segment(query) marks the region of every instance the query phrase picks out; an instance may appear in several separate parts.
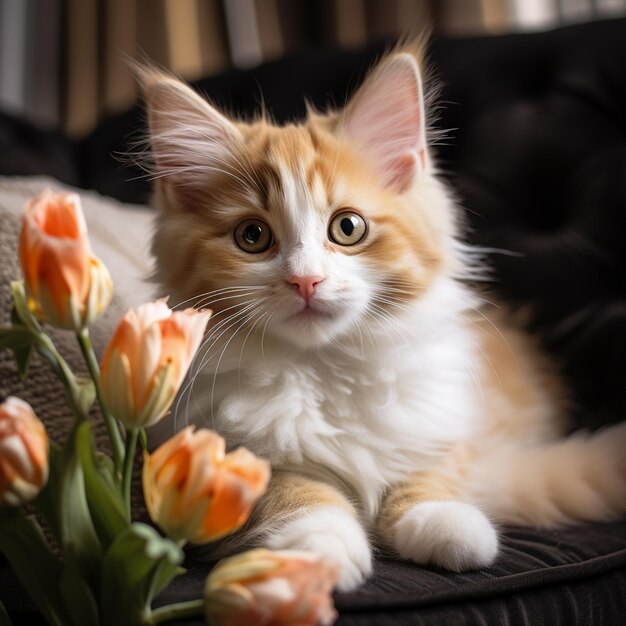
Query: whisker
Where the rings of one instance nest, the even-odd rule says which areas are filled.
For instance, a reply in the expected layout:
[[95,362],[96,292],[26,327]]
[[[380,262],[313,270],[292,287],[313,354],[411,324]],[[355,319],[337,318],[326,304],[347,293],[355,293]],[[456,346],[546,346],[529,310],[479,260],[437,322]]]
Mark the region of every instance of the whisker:
[[269,369],[265,353],[264,346],[264,341],[267,328],[268,325],[270,321],[275,314],[275,312],[273,312],[268,318],[264,326],[261,338],[261,351],[263,359],[266,369],[267,370]]
[[[240,322],[240,320],[236,319],[245,314],[257,304],[253,302],[241,311],[235,313],[225,320],[225,322],[230,322],[212,342],[207,347],[208,339],[205,343],[202,349],[206,348],[201,360],[188,386],[189,388],[185,411],[188,419],[189,406],[193,391],[193,387],[199,375],[209,362],[214,358],[215,354],[211,354],[212,349],[223,335],[231,328]],[[212,418],[213,420],[213,409],[211,406]]]
[[216,295],[222,292],[227,292],[243,290],[253,290],[266,289],[262,286],[239,286],[237,287],[228,287],[209,291],[201,294],[195,295],[180,302],[170,308],[173,310],[182,306],[194,300],[200,299],[211,296]]
[[245,337],[241,348],[239,360],[238,365],[238,385],[241,394],[241,369],[244,350],[249,337],[254,330],[254,329],[267,313],[269,313],[269,308],[260,315],[251,327]]
[[216,383],[219,370],[224,355],[230,344],[244,326],[254,315],[254,310],[249,314],[248,314],[244,320],[240,322],[238,327],[226,343],[220,355],[215,368],[211,390],[210,403],[212,420],[214,423],[214,396]]
[[[181,390],[178,395],[175,407],[175,415],[177,415],[184,396],[193,384],[197,375],[201,369],[202,366],[198,366],[198,362],[202,360],[202,351],[208,344],[215,332],[215,328],[213,328],[209,334],[204,338],[192,360],[189,370],[191,376],[189,380]],[[221,325],[228,322],[233,316],[232,315],[218,323]],[[230,308],[238,306],[244,306],[254,301],[248,301],[248,303],[239,303]]]

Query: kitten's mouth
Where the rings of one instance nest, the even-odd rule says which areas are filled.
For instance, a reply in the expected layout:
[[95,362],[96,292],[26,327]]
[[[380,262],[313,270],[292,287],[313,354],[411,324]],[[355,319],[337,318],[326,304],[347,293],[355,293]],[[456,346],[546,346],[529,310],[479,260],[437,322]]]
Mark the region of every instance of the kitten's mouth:
[[307,304],[298,312],[291,316],[291,319],[301,321],[301,320],[312,321],[327,319],[333,318],[333,314],[328,311],[320,310],[322,309]]

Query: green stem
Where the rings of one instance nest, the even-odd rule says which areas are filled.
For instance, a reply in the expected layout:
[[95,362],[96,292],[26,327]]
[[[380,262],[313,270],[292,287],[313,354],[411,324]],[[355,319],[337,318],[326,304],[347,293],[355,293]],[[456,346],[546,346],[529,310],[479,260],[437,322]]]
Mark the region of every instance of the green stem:
[[131,497],[132,475],[133,465],[138,437],[138,431],[133,429],[132,430],[126,429],[126,442],[124,459],[123,476],[122,491],[125,504],[128,521],[132,521],[131,512]]
[[176,619],[181,619],[203,615],[204,611],[204,602],[201,598],[200,600],[194,600],[161,607],[152,611],[146,624],[154,625]]
[[103,398],[99,367],[87,329],[83,329],[77,336],[82,353],[95,386],[97,395],[112,447],[113,457],[116,469],[119,472],[121,468],[123,459],[123,443],[119,428],[114,418],[107,409]]
[[49,336],[42,332],[37,337],[39,342],[38,351],[52,366],[64,384],[68,401],[77,416],[80,420],[85,420],[87,416],[76,396],[76,379],[70,367],[56,348]]

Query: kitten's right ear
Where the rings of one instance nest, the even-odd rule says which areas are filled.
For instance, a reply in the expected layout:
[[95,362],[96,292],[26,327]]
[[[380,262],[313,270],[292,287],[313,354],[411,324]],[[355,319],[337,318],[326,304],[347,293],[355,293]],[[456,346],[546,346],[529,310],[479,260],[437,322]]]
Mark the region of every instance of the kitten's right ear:
[[191,194],[199,184],[205,183],[212,173],[224,169],[224,164],[242,142],[242,136],[236,126],[187,85],[172,76],[151,68],[134,67],[143,91],[146,106],[150,139],[155,166],[155,177],[162,178],[177,191]]
[[380,173],[385,186],[398,192],[406,191],[410,187],[418,172],[426,168],[427,162],[424,99],[420,73],[415,55],[405,52],[392,54],[380,63],[368,77],[342,113],[340,119],[340,133],[367,154]]

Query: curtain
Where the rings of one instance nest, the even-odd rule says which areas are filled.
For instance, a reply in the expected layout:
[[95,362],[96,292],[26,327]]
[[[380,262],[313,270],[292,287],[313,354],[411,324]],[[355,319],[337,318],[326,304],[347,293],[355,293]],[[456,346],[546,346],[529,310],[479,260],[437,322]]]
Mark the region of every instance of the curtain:
[[189,80],[218,73],[233,66],[247,68],[308,46],[327,45],[358,47],[372,41],[396,35],[410,36],[428,26],[438,33],[461,35],[500,33],[514,30],[550,28],[565,23],[626,14],[626,0],[0,0],[0,109],[15,114],[44,127],[58,129],[75,138],[88,134],[102,117],[128,108],[136,99],[136,86],[127,64],[128,59],[147,59]]

